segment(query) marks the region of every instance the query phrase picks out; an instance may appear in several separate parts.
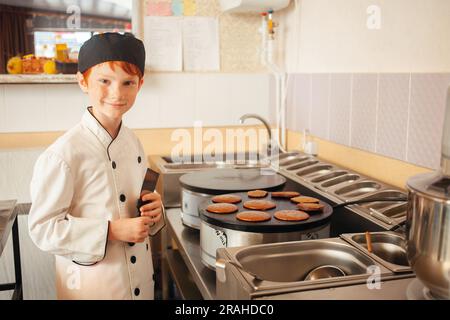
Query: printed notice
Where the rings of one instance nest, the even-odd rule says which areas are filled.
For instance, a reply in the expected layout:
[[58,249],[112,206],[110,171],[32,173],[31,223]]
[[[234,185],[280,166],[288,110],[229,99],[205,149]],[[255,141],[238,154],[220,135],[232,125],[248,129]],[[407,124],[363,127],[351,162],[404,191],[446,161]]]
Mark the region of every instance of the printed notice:
[[218,21],[216,18],[204,17],[185,17],[183,20],[183,51],[184,71],[220,71],[219,39],[219,34]]
[[183,43],[182,23],[183,19],[178,17],[160,17],[148,16],[144,18],[144,41],[146,52],[146,66],[154,71],[182,71],[182,62],[183,56],[182,47]]
[[147,2],[146,16],[172,16],[171,3],[170,1],[163,1],[159,0],[157,1],[151,0]]

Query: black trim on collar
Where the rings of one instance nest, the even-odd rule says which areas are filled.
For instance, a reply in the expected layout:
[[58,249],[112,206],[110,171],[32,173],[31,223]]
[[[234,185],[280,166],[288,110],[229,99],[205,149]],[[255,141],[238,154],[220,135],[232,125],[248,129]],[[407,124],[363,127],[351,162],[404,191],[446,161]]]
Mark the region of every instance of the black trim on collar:
[[108,158],[111,162],[111,158],[109,153],[109,149],[111,145],[119,135],[121,131],[122,123],[122,119],[119,125],[119,129],[117,134],[115,138],[113,138],[110,134],[97,118],[94,115],[91,111],[92,107],[93,106],[88,106],[87,109],[90,114],[98,123],[108,134],[111,138],[112,139],[108,146],[107,147],[107,152]]

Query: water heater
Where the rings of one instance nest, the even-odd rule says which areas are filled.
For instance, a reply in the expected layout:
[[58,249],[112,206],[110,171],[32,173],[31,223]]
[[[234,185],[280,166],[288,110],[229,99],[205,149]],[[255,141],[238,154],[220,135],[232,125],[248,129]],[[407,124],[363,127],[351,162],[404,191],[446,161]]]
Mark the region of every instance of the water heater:
[[237,13],[250,12],[260,13],[269,11],[270,10],[277,11],[283,9],[289,5],[290,0],[220,0],[221,11]]

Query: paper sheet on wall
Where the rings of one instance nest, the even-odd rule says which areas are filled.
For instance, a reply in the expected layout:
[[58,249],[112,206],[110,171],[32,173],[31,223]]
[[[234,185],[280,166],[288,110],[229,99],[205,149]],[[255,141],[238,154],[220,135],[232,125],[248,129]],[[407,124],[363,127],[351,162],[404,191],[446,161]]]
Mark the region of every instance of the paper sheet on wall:
[[220,71],[219,37],[218,21],[216,18],[204,17],[185,17],[183,20],[183,48],[184,70],[187,71]]
[[171,1],[157,1],[151,0],[147,2],[146,16],[171,16],[172,14],[172,7],[171,9],[172,4]]
[[150,70],[159,71],[182,71],[182,22],[182,18],[176,17],[158,17],[148,16],[144,18],[144,41],[146,52],[146,65]]

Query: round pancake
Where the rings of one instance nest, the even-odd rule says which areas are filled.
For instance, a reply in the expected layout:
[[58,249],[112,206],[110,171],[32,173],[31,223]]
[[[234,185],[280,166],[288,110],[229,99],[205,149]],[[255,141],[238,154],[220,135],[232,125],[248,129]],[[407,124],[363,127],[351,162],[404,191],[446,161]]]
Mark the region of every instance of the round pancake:
[[313,212],[322,211],[324,207],[324,205],[319,203],[298,203],[297,206],[300,210],[308,212]]
[[319,200],[315,198],[311,197],[303,196],[298,196],[300,197],[296,197],[289,199],[293,202],[298,203],[319,203]]
[[271,195],[274,198],[291,198],[300,196],[300,194],[299,192],[291,191],[282,191],[280,192],[272,192]]
[[236,205],[227,203],[216,203],[214,204],[208,205],[206,209],[208,212],[222,214],[227,214],[236,212],[238,209],[238,207]]
[[239,220],[249,222],[260,222],[267,221],[271,219],[271,215],[265,212],[261,211],[242,211],[237,214],[236,217]]
[[295,210],[282,210],[275,212],[275,214],[274,215],[276,219],[284,221],[295,221],[293,222],[306,220],[310,217],[309,216],[306,212]]
[[267,196],[268,192],[263,190],[251,190],[253,191],[248,191],[247,194],[250,198],[263,198]]
[[233,204],[241,202],[241,197],[237,195],[226,194],[224,195],[219,195],[212,197],[212,201],[215,203],[229,203]]
[[276,205],[274,202],[266,200],[251,200],[244,202],[243,206],[245,207],[243,208],[254,210],[267,210],[272,209],[276,207]]

